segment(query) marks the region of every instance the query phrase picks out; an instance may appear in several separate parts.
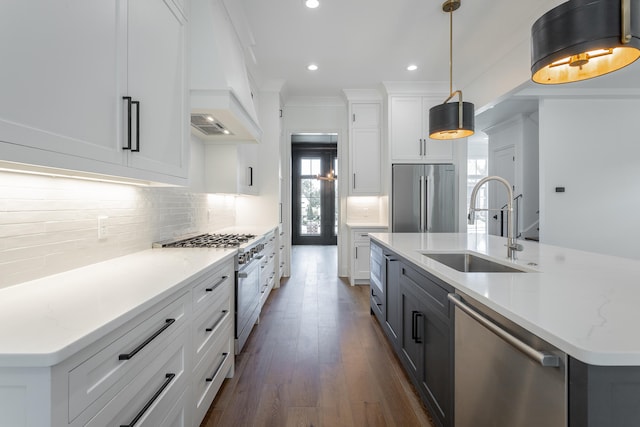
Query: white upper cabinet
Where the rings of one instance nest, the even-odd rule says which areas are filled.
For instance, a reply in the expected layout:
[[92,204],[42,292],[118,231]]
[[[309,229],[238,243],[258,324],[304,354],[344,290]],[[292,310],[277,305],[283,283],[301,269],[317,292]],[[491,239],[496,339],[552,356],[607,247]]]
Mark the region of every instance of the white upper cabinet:
[[381,103],[366,102],[368,103],[350,103],[350,110],[351,114],[350,131],[350,194],[355,195],[379,195],[381,190]]
[[429,139],[429,108],[443,102],[441,98],[422,96],[391,96],[390,101],[390,135],[391,159],[392,163],[413,162],[447,163],[453,161],[453,146],[454,142]]
[[127,95],[140,102],[140,151],[129,155],[129,165],[138,169],[174,176],[186,176],[189,161],[187,148],[188,122],[188,97],[186,79],[186,22],[183,15],[170,0],[131,0],[128,4],[128,39],[127,60],[128,82]]
[[[63,8],[58,2],[7,0],[0,15],[0,49],[3,54],[3,77],[0,82],[0,160],[177,184],[186,182],[188,163],[188,142],[186,82],[186,20],[172,1],[152,0],[120,1],[110,0],[66,0]],[[140,147],[140,153],[122,149],[128,142],[127,103],[122,96],[129,96],[140,102],[138,109],[132,104],[132,148]],[[138,122],[140,139],[135,140]],[[139,110],[140,121],[135,119]]]
[[[119,130],[120,95],[126,89],[118,68],[124,49],[126,29],[122,27],[116,1],[78,0],[68,1],[63,9],[57,2],[41,1],[36,3],[20,0],[4,1],[0,18],[0,43],[3,61],[0,83],[0,141],[7,143],[30,147],[40,150],[117,163],[122,161],[121,139],[123,135]],[[0,146],[3,160],[29,160],[29,152],[17,153],[15,147]],[[33,151],[34,160],[45,159],[48,154]]]

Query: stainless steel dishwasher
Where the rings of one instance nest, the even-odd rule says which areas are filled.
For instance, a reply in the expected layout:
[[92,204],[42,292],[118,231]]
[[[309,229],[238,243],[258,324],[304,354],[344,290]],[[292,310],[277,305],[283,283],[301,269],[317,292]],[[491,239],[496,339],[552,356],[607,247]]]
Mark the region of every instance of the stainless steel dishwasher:
[[567,407],[566,354],[487,307],[461,293],[448,294],[455,307],[455,427],[556,427],[567,426]]

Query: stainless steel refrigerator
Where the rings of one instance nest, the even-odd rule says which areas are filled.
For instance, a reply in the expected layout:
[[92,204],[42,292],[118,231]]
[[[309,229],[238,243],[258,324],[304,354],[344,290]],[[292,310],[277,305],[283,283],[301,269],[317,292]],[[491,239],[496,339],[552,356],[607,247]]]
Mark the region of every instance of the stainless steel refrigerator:
[[392,232],[457,232],[456,200],[457,196],[455,181],[455,169],[453,164],[394,164],[392,168]]

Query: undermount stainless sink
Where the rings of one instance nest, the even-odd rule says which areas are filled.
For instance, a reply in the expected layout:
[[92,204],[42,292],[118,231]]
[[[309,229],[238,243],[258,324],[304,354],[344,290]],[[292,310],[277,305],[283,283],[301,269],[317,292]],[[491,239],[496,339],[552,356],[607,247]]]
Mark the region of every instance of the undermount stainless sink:
[[469,253],[423,253],[423,255],[447,266],[458,271],[470,273],[476,272],[489,273],[524,273],[525,271],[479,257]]

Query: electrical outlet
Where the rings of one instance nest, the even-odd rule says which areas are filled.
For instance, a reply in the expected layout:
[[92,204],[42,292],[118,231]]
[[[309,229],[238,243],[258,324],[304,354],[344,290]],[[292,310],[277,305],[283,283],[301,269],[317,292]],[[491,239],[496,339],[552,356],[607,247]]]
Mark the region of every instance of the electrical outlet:
[[108,216],[98,216],[98,240],[104,240],[107,238],[108,232],[107,224]]

